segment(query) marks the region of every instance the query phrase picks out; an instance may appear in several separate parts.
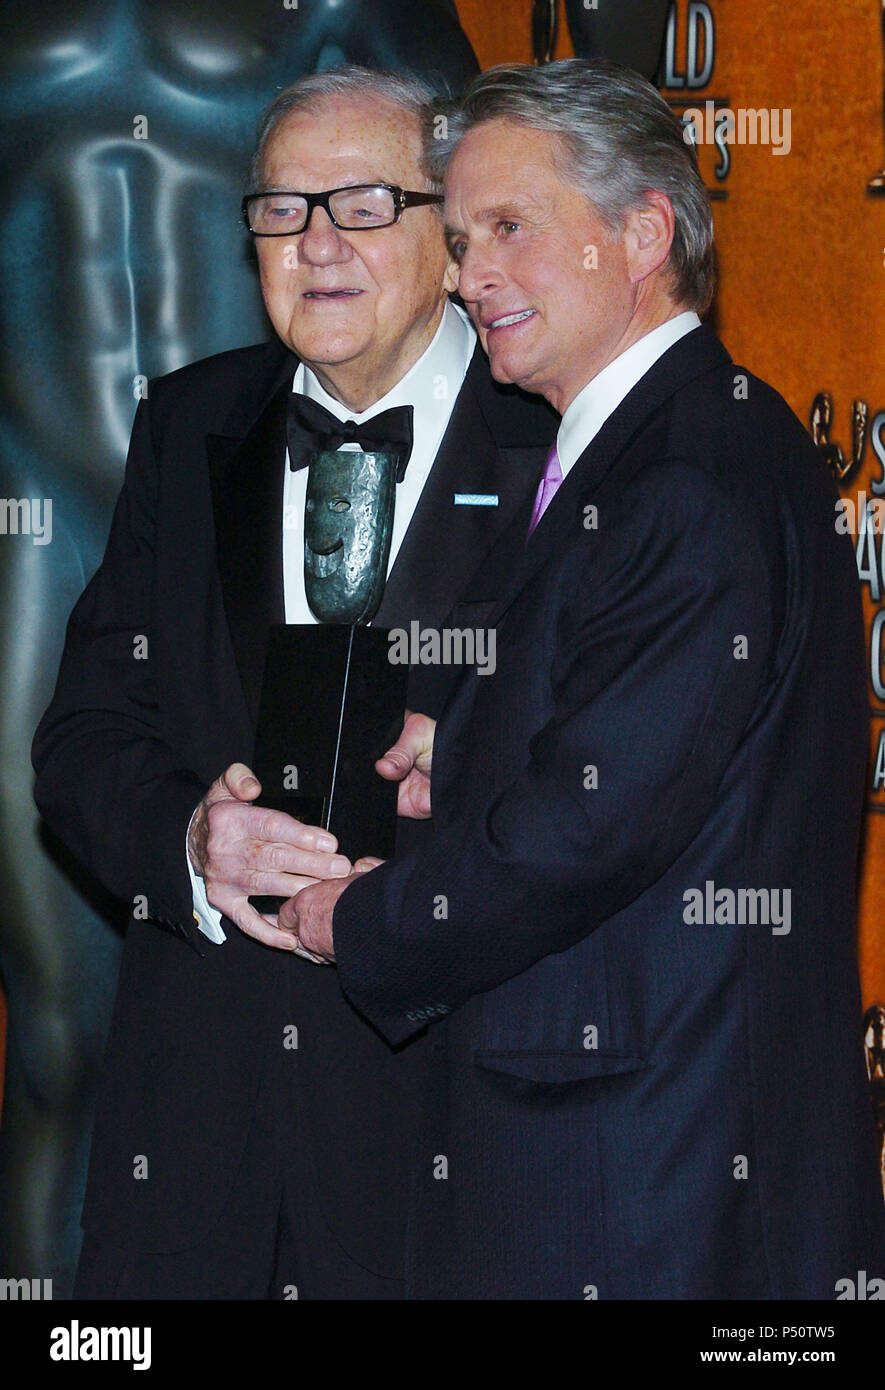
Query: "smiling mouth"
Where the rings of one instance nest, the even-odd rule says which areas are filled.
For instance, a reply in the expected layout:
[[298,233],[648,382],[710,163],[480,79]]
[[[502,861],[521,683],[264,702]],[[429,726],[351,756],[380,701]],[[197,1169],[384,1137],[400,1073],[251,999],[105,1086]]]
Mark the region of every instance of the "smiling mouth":
[[325,550],[315,550],[309,543],[305,547],[305,568],[310,575],[317,578],[323,578],[328,577],[338,569],[343,558],[343,542],[340,538]]
[[501,328],[508,327],[526,320],[537,312],[533,309],[526,310],[503,316],[493,320],[488,324],[487,329],[488,332]]

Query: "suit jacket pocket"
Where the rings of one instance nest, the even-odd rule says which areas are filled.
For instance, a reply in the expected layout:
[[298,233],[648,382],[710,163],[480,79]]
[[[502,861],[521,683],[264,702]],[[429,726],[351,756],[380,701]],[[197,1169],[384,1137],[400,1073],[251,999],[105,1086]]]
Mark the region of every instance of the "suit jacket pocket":
[[561,1085],[643,1070],[649,1065],[643,1058],[634,1055],[593,1049],[577,1051],[543,1050],[519,1051],[474,1051],[473,1062],[482,1069],[544,1084]]
[[445,621],[445,626],[451,628],[485,628],[488,620],[496,608],[498,601],[495,597],[481,599],[461,599],[451,608]]

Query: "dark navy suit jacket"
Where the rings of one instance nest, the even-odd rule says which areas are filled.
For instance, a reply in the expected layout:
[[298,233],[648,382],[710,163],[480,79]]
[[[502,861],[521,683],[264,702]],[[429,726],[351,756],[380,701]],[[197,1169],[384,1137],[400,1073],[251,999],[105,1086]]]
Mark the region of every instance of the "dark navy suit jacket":
[[[572,470],[527,545],[528,506],[504,535],[448,620],[455,626],[496,626],[496,674],[464,673],[438,725],[431,786],[436,833],[429,845],[379,867],[345,892],[334,911],[334,937],[343,987],[360,1010],[394,1043],[432,1021],[438,1062],[414,1193],[408,1270],[411,1295],[477,1298],[834,1298],[836,1281],[864,1269],[885,1275],[885,1224],[863,1059],[855,942],[856,865],[868,737],[861,605],[851,545],[834,530],[836,491],[805,431],[775,391],[737,367],[709,329],[699,327],[669,349],[622,402]],[[719,921],[692,921],[691,894],[776,889],[774,921],[730,920],[723,895]]]

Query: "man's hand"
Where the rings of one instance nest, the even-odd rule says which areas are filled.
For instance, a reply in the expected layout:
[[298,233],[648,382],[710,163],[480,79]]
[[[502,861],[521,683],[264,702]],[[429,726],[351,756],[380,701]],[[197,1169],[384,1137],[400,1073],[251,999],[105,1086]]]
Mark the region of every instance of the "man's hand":
[[252,806],[262,787],[246,765],[235,762],[212,785],[193,817],[188,838],[188,855],[197,873],[204,877],[208,901],[248,935],[269,946],[295,951],[298,944],[291,931],[280,930],[274,918],[260,915],[248,901],[249,895],[269,895],[287,898],[319,880],[337,878],[341,880],[352,872],[349,859],[336,855],[337,839],[322,828],[305,825],[285,813]]
[[[430,779],[433,744],[436,722],[428,716],[408,713],[398,742],[374,765],[380,776],[401,782],[398,795],[398,814],[412,818],[430,818]],[[292,934],[302,948],[327,961],[334,961],[332,918],[339,897],[356,878],[378,866],[383,860],[368,856],[358,860],[348,877],[306,886],[281,906],[278,918],[278,930]]]
[[299,892],[281,906],[278,919],[280,928],[293,934],[300,947],[328,962],[335,961],[332,928],[332,918],[337,901],[348,886],[363,874],[378,866],[384,861],[373,857],[365,857],[357,861],[353,872],[347,878],[315,883]]
[[401,782],[398,793],[398,815],[411,818],[429,818],[431,814],[431,773],[432,753],[436,721],[425,715],[407,713],[403,730],[396,744],[374,765],[380,776]]

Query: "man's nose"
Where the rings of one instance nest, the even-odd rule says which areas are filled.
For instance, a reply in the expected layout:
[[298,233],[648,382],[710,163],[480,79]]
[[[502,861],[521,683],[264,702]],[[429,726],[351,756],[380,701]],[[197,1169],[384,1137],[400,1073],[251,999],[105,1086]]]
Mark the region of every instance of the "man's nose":
[[315,264],[327,264],[349,259],[352,254],[351,246],[335,226],[325,209],[316,204],[310,211],[306,225],[300,237],[300,260]]
[[458,292],[465,302],[476,302],[495,289],[500,288],[503,283],[503,275],[493,256],[477,247],[466,249],[459,264]]

